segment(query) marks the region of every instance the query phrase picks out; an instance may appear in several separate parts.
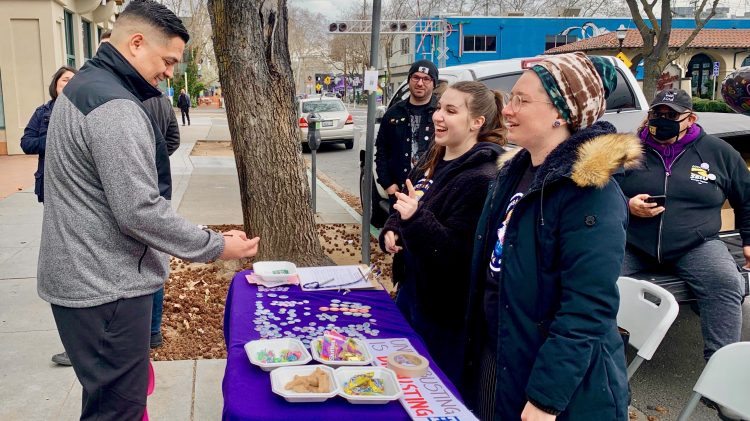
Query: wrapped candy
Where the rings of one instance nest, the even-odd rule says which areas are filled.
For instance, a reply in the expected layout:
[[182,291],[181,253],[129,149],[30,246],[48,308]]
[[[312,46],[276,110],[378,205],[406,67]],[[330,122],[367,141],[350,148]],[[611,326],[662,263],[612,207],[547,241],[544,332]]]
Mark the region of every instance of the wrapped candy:
[[286,349],[280,351],[279,355],[276,355],[273,350],[268,350],[264,349],[259,351],[256,356],[258,360],[263,363],[281,363],[298,361],[302,357],[302,353],[299,351],[286,350]]
[[322,359],[329,361],[364,361],[364,356],[362,352],[355,341],[340,334],[334,330],[324,332],[323,338],[319,344],[320,347],[318,351]]
[[385,393],[383,382],[383,380],[379,378],[374,378],[374,372],[368,372],[354,376],[347,381],[344,386],[344,392],[350,395],[359,396],[364,396],[381,395]]

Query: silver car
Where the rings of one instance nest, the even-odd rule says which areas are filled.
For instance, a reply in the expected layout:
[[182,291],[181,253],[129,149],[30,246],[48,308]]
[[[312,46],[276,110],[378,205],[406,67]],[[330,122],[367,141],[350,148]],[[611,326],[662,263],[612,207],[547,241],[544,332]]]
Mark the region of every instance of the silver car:
[[354,124],[352,115],[348,112],[343,103],[340,99],[333,97],[317,96],[313,98],[301,99],[298,105],[299,127],[302,133],[302,142],[305,147],[307,143],[308,123],[307,118],[308,114],[315,112],[321,116],[322,120],[320,128],[320,133],[321,143],[344,143],[346,149],[352,149],[354,144]]

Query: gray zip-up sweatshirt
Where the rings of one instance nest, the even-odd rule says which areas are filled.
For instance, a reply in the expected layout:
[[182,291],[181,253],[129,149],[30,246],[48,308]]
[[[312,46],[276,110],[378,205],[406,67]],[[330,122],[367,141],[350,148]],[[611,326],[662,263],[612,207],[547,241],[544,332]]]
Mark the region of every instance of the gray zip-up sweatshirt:
[[44,216],[38,270],[38,292],[41,298],[53,304],[68,307],[92,307],[121,299],[149,295],[161,288],[168,274],[168,254],[192,261],[208,261],[216,259],[224,250],[224,240],[220,234],[202,229],[175,214],[168,201],[160,197],[155,162],[155,140],[153,126],[141,102],[158,94],[110,44],[103,44],[95,57],[86,64],[59,96],[49,124],[47,143]]

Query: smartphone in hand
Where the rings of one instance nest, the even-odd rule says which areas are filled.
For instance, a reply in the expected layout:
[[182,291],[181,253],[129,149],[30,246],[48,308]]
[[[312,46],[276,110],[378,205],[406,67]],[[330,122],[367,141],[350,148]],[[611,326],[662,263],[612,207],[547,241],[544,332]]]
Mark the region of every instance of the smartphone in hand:
[[650,196],[644,200],[647,203],[656,203],[657,207],[660,206],[665,206],[666,199],[666,195],[658,195],[654,196]]

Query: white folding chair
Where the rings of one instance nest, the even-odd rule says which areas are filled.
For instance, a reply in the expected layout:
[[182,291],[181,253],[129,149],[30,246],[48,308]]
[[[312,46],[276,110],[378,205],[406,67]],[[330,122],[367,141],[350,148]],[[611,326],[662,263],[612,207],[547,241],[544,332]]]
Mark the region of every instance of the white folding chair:
[[703,370],[693,389],[693,394],[679,416],[678,421],[687,421],[695,409],[702,395],[720,406],[724,415],[750,420],[750,342],[740,342],[725,346],[714,353]]
[[[620,294],[620,304],[617,319],[618,326],[630,332],[629,344],[637,349],[637,354],[626,370],[629,380],[644,360],[650,360],[668,330],[678,315],[679,306],[673,295],[662,287],[649,282],[626,277],[620,277],[617,282]],[[645,297],[645,293],[661,301],[657,304]]]

